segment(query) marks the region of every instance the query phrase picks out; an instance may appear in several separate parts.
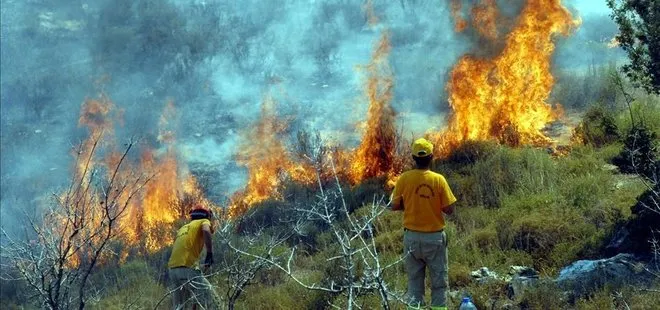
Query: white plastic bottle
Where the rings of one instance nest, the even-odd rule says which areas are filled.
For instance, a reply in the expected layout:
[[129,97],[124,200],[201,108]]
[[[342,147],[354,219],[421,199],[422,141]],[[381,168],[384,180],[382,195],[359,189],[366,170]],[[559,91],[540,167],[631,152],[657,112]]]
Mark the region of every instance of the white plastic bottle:
[[459,310],[477,310],[476,306],[473,304],[470,298],[471,297],[464,297],[460,305]]

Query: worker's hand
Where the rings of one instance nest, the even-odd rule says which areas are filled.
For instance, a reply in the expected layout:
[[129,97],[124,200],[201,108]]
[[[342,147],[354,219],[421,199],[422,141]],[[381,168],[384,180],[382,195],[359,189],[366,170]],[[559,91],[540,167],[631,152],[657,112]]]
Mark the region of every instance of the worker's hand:
[[206,257],[203,264],[206,268],[210,267],[214,262],[213,257],[213,253],[211,252],[207,252]]

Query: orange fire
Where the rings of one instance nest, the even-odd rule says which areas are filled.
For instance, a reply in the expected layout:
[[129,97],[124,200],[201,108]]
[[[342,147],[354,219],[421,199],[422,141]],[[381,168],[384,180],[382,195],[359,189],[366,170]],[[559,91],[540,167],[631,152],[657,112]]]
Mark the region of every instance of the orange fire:
[[391,48],[388,34],[384,32],[376,45],[370,63],[364,67],[368,75],[365,89],[369,104],[367,119],[365,124],[366,130],[359,146],[350,155],[350,169],[349,176],[352,184],[356,184],[366,179],[384,175],[392,175],[395,153],[396,135],[395,124],[396,114],[390,104],[394,82],[391,68],[387,60]]
[[252,205],[270,198],[278,199],[282,198],[278,188],[283,178],[289,178],[309,185],[316,180],[316,170],[309,165],[295,163],[291,159],[291,155],[285,148],[281,135],[288,125],[283,121],[279,120],[275,114],[275,100],[270,96],[266,96],[262,104],[260,121],[244,136],[243,142],[239,144],[237,152],[237,161],[248,168],[248,182],[244,189],[234,194],[229,207],[228,216],[234,217],[244,213]]
[[[367,179],[386,175],[390,181],[403,169],[403,160],[399,160],[396,155],[397,137],[395,127],[396,114],[390,104],[394,82],[391,68],[387,60],[391,48],[388,34],[384,33],[376,44],[370,63],[362,67],[367,74],[365,90],[369,103],[368,116],[364,124],[365,130],[361,143],[355,150],[350,151],[337,149],[325,159],[334,161],[337,177],[352,184],[357,184]],[[278,119],[274,112],[275,101],[270,97],[266,97],[262,105],[262,113],[259,121],[245,137],[244,143],[239,146],[237,160],[248,168],[248,182],[244,189],[234,194],[229,210],[229,217],[235,217],[244,213],[249,207],[268,198],[281,199],[280,186],[283,179],[288,178],[304,184],[313,184],[320,178],[323,182],[335,177],[332,171],[319,170],[317,175],[317,168],[321,169],[329,167],[315,167],[306,161],[302,163],[294,161],[281,140],[281,135],[286,128],[286,123]]]
[[446,130],[433,136],[437,142],[439,155],[445,155],[463,141],[472,140],[495,140],[508,145],[530,144],[535,145],[546,145],[551,141],[542,132],[544,126],[558,117],[558,113],[547,102],[554,80],[550,70],[550,59],[554,49],[553,36],[558,33],[566,35],[575,23],[568,10],[561,5],[560,0],[528,0],[515,27],[507,36],[504,47],[500,54],[491,59],[482,59],[469,55],[463,56],[452,70],[447,87],[449,94],[449,102],[453,111]]
[[[173,225],[176,221],[185,218],[191,203],[201,203],[213,208],[212,203],[205,199],[193,176],[187,173],[186,169],[178,163],[175,150],[175,139],[172,128],[169,128],[169,121],[175,114],[174,104],[170,102],[166,107],[159,124],[160,130],[158,138],[163,146],[158,150],[143,146],[140,162],[124,161],[116,174],[115,183],[122,184],[138,174],[151,175],[150,181],[138,196],[132,198],[117,224],[117,238],[123,241],[125,249],[137,249],[143,252],[152,253],[171,244]],[[88,100],[82,105],[79,124],[88,128],[90,136],[82,144],[79,161],[74,172],[76,179],[89,178],[89,171],[100,168],[107,169],[107,181],[111,178],[122,156],[112,141],[113,123],[113,104],[106,96],[96,100]],[[87,204],[76,204],[76,208],[85,207],[92,227],[104,220],[100,209],[102,198],[100,191],[86,194]],[[70,259],[70,266],[77,266],[80,257],[75,256]],[[60,217],[57,222],[60,227],[67,227],[65,218]],[[127,194],[119,197],[121,204],[127,201]],[[127,252],[118,253],[121,258],[126,258]],[[108,152],[101,159],[98,155],[102,152]],[[95,147],[95,141],[100,142]],[[83,210],[73,210],[79,213]],[[94,152],[98,156],[91,156]]]

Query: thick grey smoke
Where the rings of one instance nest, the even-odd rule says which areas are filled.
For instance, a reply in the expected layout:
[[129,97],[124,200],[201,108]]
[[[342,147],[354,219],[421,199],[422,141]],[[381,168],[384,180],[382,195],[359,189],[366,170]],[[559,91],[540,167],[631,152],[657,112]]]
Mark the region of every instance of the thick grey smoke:
[[[472,42],[462,34],[455,34],[448,1],[427,0],[375,1],[373,10],[380,23],[369,26],[363,0],[286,0],[280,1],[178,0],[18,1],[6,0],[2,4],[1,47],[1,144],[2,148],[0,202],[3,226],[10,223],[20,210],[32,210],[40,198],[66,183],[72,159],[69,153],[72,144],[85,137],[86,130],[76,127],[80,106],[84,100],[105,93],[123,113],[123,125],[116,128],[119,141],[133,135],[143,136],[151,147],[157,147],[158,120],[167,101],[173,101],[177,111],[175,126],[179,156],[194,172],[215,181],[208,190],[212,200],[221,201],[243,185],[245,173],[233,160],[242,131],[258,119],[262,100],[267,94],[276,98],[278,113],[289,121],[291,130],[304,129],[319,130],[326,137],[353,147],[358,143],[354,125],[365,119],[368,105],[364,92],[365,76],[355,67],[369,63],[373,47],[383,31],[389,31],[392,47],[390,57],[395,83],[393,106],[400,114],[399,120],[406,130],[418,133],[442,126],[442,114],[447,108],[445,89],[447,72],[460,56],[471,49]],[[566,41],[559,54],[571,48],[572,43]],[[514,14],[515,10],[508,8],[505,14]]]

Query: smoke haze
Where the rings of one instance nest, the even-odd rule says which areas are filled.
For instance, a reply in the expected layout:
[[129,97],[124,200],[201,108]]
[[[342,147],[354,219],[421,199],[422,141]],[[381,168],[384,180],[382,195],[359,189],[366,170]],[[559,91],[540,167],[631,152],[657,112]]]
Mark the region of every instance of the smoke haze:
[[[148,146],[158,148],[158,121],[167,102],[173,101],[177,113],[169,124],[175,132],[179,157],[193,173],[215,180],[207,189],[210,199],[221,202],[245,184],[245,172],[234,160],[243,131],[258,119],[262,100],[269,95],[275,99],[279,116],[288,121],[290,133],[300,129],[319,130],[325,139],[351,147],[358,146],[360,135],[355,126],[365,119],[368,106],[364,88],[366,76],[358,67],[369,63],[374,46],[383,32],[389,32],[392,49],[388,59],[394,75],[394,93],[392,105],[405,132],[421,133],[442,127],[447,109],[445,89],[447,74],[460,56],[472,50],[476,39],[468,34],[455,32],[449,1],[426,0],[374,1],[371,9],[359,0],[213,1],[108,0],[78,1],[5,0],[1,8],[1,164],[0,210],[2,227],[10,225],[23,210],[32,212],[41,201],[67,183],[72,160],[70,149],[87,134],[78,124],[81,102],[106,94],[121,114],[121,121],[116,124],[115,135],[120,142],[134,135],[142,137]],[[594,14],[583,17],[583,24],[571,38],[560,39],[554,61],[557,68],[606,63],[619,57],[617,50],[605,48],[616,29],[609,18]],[[513,21],[523,1],[499,1],[503,14]],[[374,13],[377,23],[369,24],[369,10]],[[466,9],[478,1],[463,1]]]

